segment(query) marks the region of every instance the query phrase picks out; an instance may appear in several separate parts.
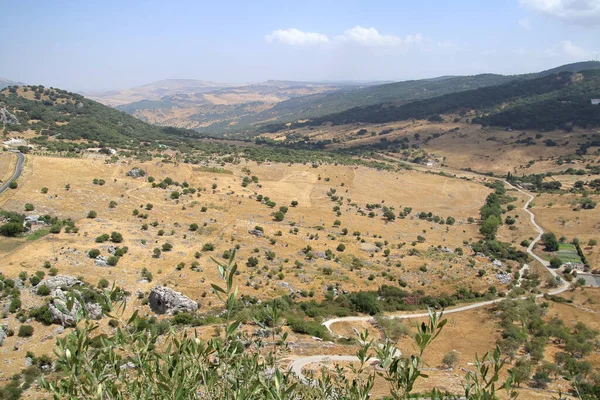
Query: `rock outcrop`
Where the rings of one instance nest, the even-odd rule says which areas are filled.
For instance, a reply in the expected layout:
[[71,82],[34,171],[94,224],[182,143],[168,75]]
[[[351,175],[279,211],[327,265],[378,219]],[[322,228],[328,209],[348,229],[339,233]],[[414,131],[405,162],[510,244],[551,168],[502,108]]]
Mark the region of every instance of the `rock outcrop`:
[[[62,326],[73,326],[78,318],[78,314],[82,309],[81,303],[75,300],[71,309],[72,310],[68,310],[67,303],[67,293],[60,289],[56,289],[51,293],[52,299],[48,306],[48,308],[52,316],[53,322],[61,325]],[[96,320],[102,318],[102,307],[96,303],[86,303],[84,306],[89,318]]]
[[100,255],[94,259],[94,264],[97,266],[104,267],[108,267],[108,261],[107,257]]
[[146,175],[145,171],[141,169],[136,167],[127,172],[127,176],[134,177],[134,178],[143,177]]
[[64,287],[69,289],[70,287],[82,285],[82,282],[73,276],[58,275],[53,277],[49,277],[41,281],[39,285],[46,285],[53,291]]
[[178,312],[184,311],[193,312],[198,309],[198,304],[186,296],[169,288],[162,286],[156,286],[150,291],[149,298],[149,303],[151,308],[155,313],[173,315]]

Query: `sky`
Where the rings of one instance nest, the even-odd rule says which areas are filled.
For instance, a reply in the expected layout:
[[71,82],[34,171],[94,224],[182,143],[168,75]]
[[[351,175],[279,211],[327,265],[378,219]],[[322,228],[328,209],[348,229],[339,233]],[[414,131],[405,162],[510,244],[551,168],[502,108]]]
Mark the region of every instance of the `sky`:
[[187,1],[152,1],[0,0],[0,9],[3,17],[0,26],[0,77],[16,81],[75,90],[101,90],[122,89],[165,79],[193,79],[232,83],[258,82],[270,79],[304,81],[396,81],[448,75],[468,75],[487,72],[508,74],[533,72],[572,62],[594,59],[600,55],[600,0],[369,0]]

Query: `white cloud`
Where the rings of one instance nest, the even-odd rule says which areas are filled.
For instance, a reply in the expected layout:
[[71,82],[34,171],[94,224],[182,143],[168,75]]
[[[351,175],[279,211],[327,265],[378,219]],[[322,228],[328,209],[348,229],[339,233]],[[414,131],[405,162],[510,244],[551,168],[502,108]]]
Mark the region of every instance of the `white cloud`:
[[290,45],[299,45],[303,46],[310,45],[316,45],[330,42],[329,38],[323,34],[311,32],[305,32],[291,27],[290,29],[276,30],[265,36],[265,40],[269,43],[279,42],[280,43]]
[[518,21],[519,25],[523,28],[527,30],[531,30],[532,28],[531,21],[527,18],[523,18]]
[[545,51],[545,54],[552,56],[565,57],[573,59],[582,60],[591,59],[595,53],[594,51],[587,50],[575,45],[570,40],[566,40],[560,42],[552,48]]
[[364,46],[387,47],[394,47],[404,45],[422,44],[423,38],[420,34],[408,35],[403,38],[395,35],[381,35],[374,27],[366,28],[360,26],[356,26],[343,32],[343,34],[336,37],[336,40],[342,42],[350,42]]
[[342,44],[353,44],[368,47],[393,47],[415,45],[421,45],[424,41],[423,35],[417,34],[413,34],[402,37],[391,35],[384,35],[379,33],[374,27],[366,28],[360,26],[356,26],[346,30],[340,35],[335,36],[332,41],[326,34],[310,32],[306,32],[293,28],[276,30],[265,36],[266,42],[271,44],[276,42],[288,45],[296,46],[317,45],[329,43]]
[[522,6],[543,14],[547,15],[570,22],[579,23],[586,25],[600,25],[600,0],[519,0]]

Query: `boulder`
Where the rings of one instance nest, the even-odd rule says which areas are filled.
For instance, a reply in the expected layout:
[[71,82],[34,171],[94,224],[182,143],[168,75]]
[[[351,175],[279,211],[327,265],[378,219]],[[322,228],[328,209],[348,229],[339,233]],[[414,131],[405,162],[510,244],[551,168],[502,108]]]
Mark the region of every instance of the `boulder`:
[[127,172],[127,176],[133,177],[135,178],[142,177],[146,175],[145,171],[141,169],[136,167]]
[[[78,314],[82,309],[81,303],[76,300],[74,302],[71,310],[68,310],[67,305],[67,293],[59,289],[52,292],[52,299],[48,306],[48,308],[52,316],[53,322],[59,324],[64,327],[74,325],[78,318]],[[96,303],[86,303],[84,306],[89,318],[96,320],[102,318],[102,307]]]
[[1,347],[4,341],[4,340],[7,336],[8,327],[5,325],[0,325],[0,345]]
[[256,237],[262,238],[263,236],[264,238],[264,232],[260,230],[254,229],[250,229],[252,230],[248,230],[248,233]]
[[82,282],[73,276],[58,275],[53,277],[49,277],[41,281],[40,285],[46,284],[52,291],[65,287],[70,288],[70,287],[82,285]]
[[108,267],[108,260],[105,256],[99,255],[94,260],[94,264],[97,266],[104,267]]
[[380,251],[381,249],[377,246],[373,244],[367,243],[361,243],[360,246],[360,250],[363,251],[375,253]]
[[149,303],[152,310],[158,314],[163,314],[174,315],[175,313],[183,311],[192,312],[196,311],[198,307],[197,303],[181,293],[163,286],[156,286],[150,291],[149,298]]

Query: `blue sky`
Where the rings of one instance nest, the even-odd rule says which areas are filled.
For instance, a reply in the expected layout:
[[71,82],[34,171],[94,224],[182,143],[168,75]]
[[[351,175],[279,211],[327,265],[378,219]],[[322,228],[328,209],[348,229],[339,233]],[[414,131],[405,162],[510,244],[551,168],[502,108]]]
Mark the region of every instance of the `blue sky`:
[[247,82],[277,79],[310,81],[325,80],[402,80],[453,74],[532,72],[571,62],[595,58],[600,51],[600,0],[440,0],[248,1],[29,1],[0,0],[3,17],[0,27],[0,77],[31,83],[77,90],[103,90],[129,87],[169,78],[190,78],[221,82]]

